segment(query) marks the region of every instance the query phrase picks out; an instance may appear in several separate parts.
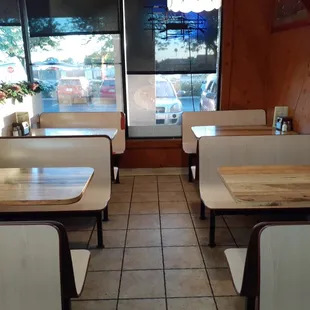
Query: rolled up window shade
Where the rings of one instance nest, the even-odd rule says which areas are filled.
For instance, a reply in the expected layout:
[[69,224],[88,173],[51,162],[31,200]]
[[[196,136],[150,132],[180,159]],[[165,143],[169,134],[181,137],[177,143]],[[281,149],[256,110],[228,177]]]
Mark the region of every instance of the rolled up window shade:
[[0,26],[15,25],[20,25],[20,18],[18,8],[17,0],[1,0],[0,3]]
[[29,23],[30,35],[32,37],[49,36],[54,36],[70,34],[76,34],[117,33],[120,31],[118,10],[119,10],[118,0],[43,0],[39,1],[35,0],[26,0]]
[[193,12],[185,13],[168,11],[167,6],[163,0],[125,0],[125,18],[127,47],[126,51],[127,55],[127,74],[147,74],[200,73],[212,73],[216,72],[218,53],[218,27],[219,21],[218,17],[219,11],[215,10],[208,12],[204,11],[198,14]]

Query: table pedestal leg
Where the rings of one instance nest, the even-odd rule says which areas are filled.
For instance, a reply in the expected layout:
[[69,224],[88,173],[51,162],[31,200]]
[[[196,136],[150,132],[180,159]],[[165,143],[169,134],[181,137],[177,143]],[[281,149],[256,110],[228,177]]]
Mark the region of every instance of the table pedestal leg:
[[108,212],[108,205],[107,205],[103,212],[104,213],[103,218],[104,221],[109,221]]
[[96,216],[97,224],[97,247],[100,248],[104,248],[103,240],[103,236],[102,221],[102,211],[98,212]]
[[203,202],[204,201],[201,201],[200,212],[200,218],[201,220],[205,220],[206,219],[205,212],[205,206]]

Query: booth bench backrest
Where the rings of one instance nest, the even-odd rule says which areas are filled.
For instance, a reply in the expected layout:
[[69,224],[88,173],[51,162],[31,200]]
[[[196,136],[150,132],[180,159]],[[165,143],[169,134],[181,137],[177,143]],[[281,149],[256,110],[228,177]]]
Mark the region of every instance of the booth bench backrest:
[[35,222],[13,222],[9,223],[0,223],[0,244],[1,248],[0,259],[0,287],[1,309],[10,310],[22,309],[27,310],[63,310],[62,302],[64,297],[70,298],[78,296],[76,291],[74,273],[73,268],[67,235],[64,227],[60,224],[51,222],[47,223]]
[[310,165],[310,135],[281,135],[279,136],[232,136],[210,137],[202,137],[199,141],[199,165],[200,181],[199,179],[200,191],[203,187],[208,188],[209,185],[222,184],[222,181],[218,173],[218,168],[225,166],[269,165]]
[[94,186],[99,187],[104,187],[105,191],[111,192],[111,142],[108,136],[97,136],[95,137],[23,137],[19,138],[15,137],[5,138],[0,138],[0,168],[5,168],[10,167],[14,168],[49,167],[89,167],[94,168],[94,176],[88,187],[89,188]]
[[40,115],[39,124],[40,128],[114,128],[118,130],[116,135],[112,142],[113,153],[118,154],[124,153],[126,140],[125,134],[126,120],[124,112],[61,112],[59,113],[43,113]]
[[199,112],[184,112],[182,118],[182,143],[183,149],[185,153],[196,153],[196,138],[192,132],[191,127],[196,126],[210,126],[214,125],[221,126],[231,126],[266,125],[266,114],[264,110],[230,110],[228,111]]

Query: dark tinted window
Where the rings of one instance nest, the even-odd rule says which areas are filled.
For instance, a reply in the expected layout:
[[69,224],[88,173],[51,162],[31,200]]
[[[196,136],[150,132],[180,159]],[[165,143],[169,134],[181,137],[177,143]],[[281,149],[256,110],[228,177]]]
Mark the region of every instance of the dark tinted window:
[[55,36],[65,34],[84,34],[107,33],[119,31],[118,8],[118,1],[114,0],[90,0],[86,1],[82,0],[44,0],[40,1],[34,0],[26,0],[29,22],[30,37],[51,36]]

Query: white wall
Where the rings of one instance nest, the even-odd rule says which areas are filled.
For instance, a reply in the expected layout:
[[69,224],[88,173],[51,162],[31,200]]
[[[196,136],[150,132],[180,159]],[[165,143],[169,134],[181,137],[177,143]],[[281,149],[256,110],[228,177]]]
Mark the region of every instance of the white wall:
[[5,104],[0,104],[0,136],[11,136],[12,127],[12,123],[16,121],[15,112],[28,112],[33,127],[36,127],[37,115],[42,112],[42,98],[40,94],[33,96],[34,97],[28,96],[24,97],[22,104],[15,100],[16,104],[12,104],[12,99],[7,99]]

